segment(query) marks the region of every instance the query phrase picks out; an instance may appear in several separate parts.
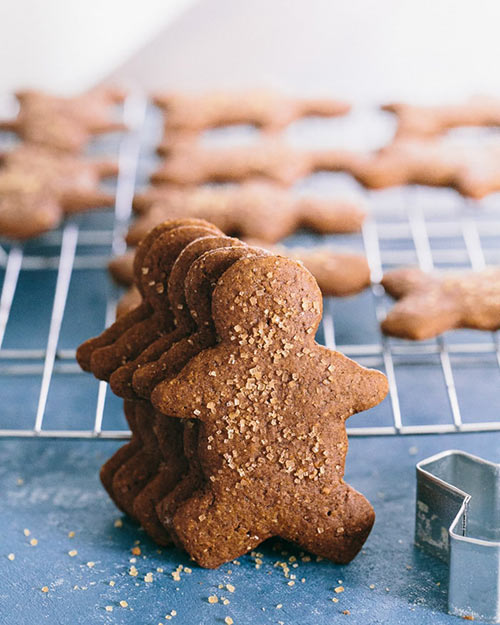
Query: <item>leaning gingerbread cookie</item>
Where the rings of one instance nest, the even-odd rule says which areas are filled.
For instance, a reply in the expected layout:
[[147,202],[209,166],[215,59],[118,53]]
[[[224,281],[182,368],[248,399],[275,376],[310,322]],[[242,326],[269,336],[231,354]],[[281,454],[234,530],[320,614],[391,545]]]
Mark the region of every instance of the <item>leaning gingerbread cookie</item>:
[[373,510],[365,498],[342,481],[347,446],[345,420],[353,414],[377,405],[387,393],[387,381],[381,373],[365,369],[342,355],[316,344],[314,338],[321,316],[321,294],[313,277],[302,265],[288,259],[270,256],[240,260],[229,268],[218,281],[212,300],[212,314],[219,340],[218,344],[194,357],[175,378],[158,385],[151,396],[154,404],[162,413],[182,418],[195,418],[202,422],[197,450],[207,484],[179,505],[172,520],[176,534],[191,556],[202,566],[215,567],[248,551],[270,536],[281,536],[312,552],[339,562],[348,562],[356,555],[370,531],[374,518]]

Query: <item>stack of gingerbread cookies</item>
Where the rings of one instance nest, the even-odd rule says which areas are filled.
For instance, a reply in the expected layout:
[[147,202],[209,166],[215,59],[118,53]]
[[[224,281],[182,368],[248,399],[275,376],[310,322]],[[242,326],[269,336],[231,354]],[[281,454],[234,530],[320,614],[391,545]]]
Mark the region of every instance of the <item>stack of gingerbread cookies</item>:
[[19,113],[15,119],[0,122],[0,130],[14,132],[21,140],[15,148],[0,155],[0,236],[23,240],[39,235],[58,226],[66,215],[96,208],[114,206],[114,195],[100,189],[101,179],[117,175],[117,163],[106,160],[101,161],[84,158],[82,153],[92,137],[98,134],[124,129],[122,124],[113,120],[113,106],[123,100],[123,94],[114,90],[102,90],[71,98],[51,96],[37,91],[18,92]]
[[103,467],[101,475],[104,486],[119,508],[138,521],[157,543],[182,545],[200,565],[213,568],[250,550],[271,536],[280,536],[317,555],[346,563],[358,553],[374,522],[373,510],[367,500],[342,480],[347,444],[345,419],[380,403],[388,390],[384,375],[361,367],[344,356],[317,344],[314,339],[321,318],[322,296],[315,279],[302,264],[224,235],[216,226],[200,219],[179,219],[159,224],[139,243],[134,261],[134,280],[143,300],[99,336],[79,346],[77,356],[81,367],[109,383],[113,391],[125,400],[125,411],[133,437]]
[[[253,244],[303,261],[317,279],[324,294],[337,296],[352,295],[366,288],[370,282],[369,268],[364,255],[326,248],[304,249],[275,248],[277,242],[302,228],[321,234],[359,232],[366,214],[364,203],[359,196],[325,198],[299,195],[288,188],[300,178],[319,170],[337,171],[345,168],[352,158],[348,152],[337,150],[298,151],[287,145],[281,137],[283,131],[292,121],[308,116],[332,117],[345,114],[351,109],[347,103],[333,99],[317,99],[283,96],[269,90],[254,90],[246,92],[214,92],[195,95],[172,93],[158,95],[153,99],[164,114],[164,136],[157,149],[164,161],[151,177],[152,186],[134,197],[134,208],[138,217],[129,230],[126,242],[133,248],[149,230],[166,219],[189,217],[205,219],[216,225],[226,234],[240,237]],[[205,130],[236,124],[251,125],[258,130],[259,140],[253,145],[229,148],[206,148],[202,146],[201,136]],[[131,286],[133,252],[113,260],[110,267],[113,277],[122,285]],[[139,293],[133,288],[121,301],[119,313],[138,303]]]

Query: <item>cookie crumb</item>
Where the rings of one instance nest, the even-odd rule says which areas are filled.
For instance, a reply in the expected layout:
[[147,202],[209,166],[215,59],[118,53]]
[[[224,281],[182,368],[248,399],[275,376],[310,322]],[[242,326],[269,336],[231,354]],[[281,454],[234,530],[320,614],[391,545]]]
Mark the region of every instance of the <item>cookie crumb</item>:
[[226,616],[224,620],[226,624],[227,625],[233,625],[233,619],[231,617],[227,616],[227,618]]
[[186,574],[190,574],[192,573],[192,569],[188,567],[184,567],[184,571]]
[[276,607],[277,609],[281,609],[282,608],[282,604],[280,603],[281,604],[277,604]]
[[474,616],[470,615],[465,615],[461,617],[465,620],[473,621],[475,620]]
[[153,581],[153,576],[152,572],[149,572],[145,575],[144,580],[147,583],[152,583]]
[[140,547],[136,546],[135,546],[131,549],[131,553],[136,556],[141,555],[141,551]]
[[338,598],[337,597],[333,597],[332,600],[332,602],[336,603],[338,602]]
[[129,607],[128,606],[128,602],[124,600],[121,600],[119,603],[119,605],[123,608]]
[[38,544],[38,540],[36,538],[32,538],[30,541],[30,545],[32,546],[36,546]]
[[15,554],[13,553],[9,553],[7,556],[7,558],[11,561],[13,561],[15,558]]
[[208,597],[208,601],[210,604],[214,604],[218,602],[218,598],[217,595],[211,595]]
[[129,575],[135,577],[138,575],[138,571],[136,567],[133,565],[132,565],[129,570]]
[[77,550],[70,550],[68,553],[68,554],[70,557],[74,557],[78,554]]
[[41,589],[41,590],[43,593],[47,593],[49,592],[49,588],[47,586],[43,586]]
[[29,529],[24,529],[23,532],[26,537],[30,535],[30,533],[31,533]]
[[161,567],[157,567],[156,571],[159,573],[163,573],[164,571],[165,570]]
[[334,590],[334,592],[338,594],[339,593],[345,592],[343,591],[345,590],[343,586],[337,586]]
[[346,611],[345,609],[342,613],[345,615],[349,615],[350,613],[350,611],[346,609]]
[[113,610],[113,606],[109,605],[104,607],[107,612],[112,612]]
[[369,587],[371,590],[375,589],[375,584],[370,584]]
[[109,586],[114,587],[115,585],[115,581],[111,580],[109,583]]
[[229,592],[233,593],[235,591],[235,587],[231,584],[226,584],[226,588]]
[[123,522],[122,519],[119,518],[114,521],[114,527],[117,528],[121,528],[123,526]]
[[292,580],[287,583],[288,586],[292,586],[295,585],[295,582]]
[[90,561],[86,563],[87,567],[92,568],[95,566],[95,562],[91,561]]
[[71,538],[73,538],[75,536],[75,532],[73,531],[69,531],[68,533],[68,537]]

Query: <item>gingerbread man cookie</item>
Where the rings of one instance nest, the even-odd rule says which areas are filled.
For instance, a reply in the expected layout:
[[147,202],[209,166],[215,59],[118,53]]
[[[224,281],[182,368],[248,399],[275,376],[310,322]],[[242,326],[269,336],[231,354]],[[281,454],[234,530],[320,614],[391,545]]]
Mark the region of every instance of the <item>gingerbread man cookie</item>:
[[219,340],[218,344],[194,357],[175,378],[159,384],[151,395],[152,403],[164,414],[182,418],[196,418],[201,422],[198,444],[198,454],[206,481],[205,486],[179,505],[172,520],[176,534],[191,556],[202,566],[215,567],[248,551],[270,536],[281,536],[312,552],[339,562],[348,562],[356,555],[370,531],[374,518],[373,510],[365,498],[342,481],[346,448],[345,420],[353,414],[377,405],[387,394],[387,381],[381,373],[365,369],[342,355],[316,344],[314,338],[321,316],[321,294],[311,274],[293,260],[270,256],[239,260],[219,278],[212,297],[212,315]]
[[348,103],[330,98],[308,98],[284,96],[269,90],[256,89],[242,92],[212,92],[201,94],[166,93],[155,95],[154,102],[166,113],[165,124],[166,131],[200,132],[206,129],[222,126],[240,124],[250,124],[269,132],[281,130],[293,121],[302,117],[311,116],[332,117],[346,114],[351,108]]
[[326,198],[296,195],[269,183],[248,182],[234,187],[206,188],[182,190],[164,186],[154,187],[134,198],[134,205],[142,214],[129,229],[126,242],[134,246],[153,227],[162,221],[182,216],[206,219],[217,226],[228,235],[259,239],[274,244],[302,227],[320,233],[347,233],[359,231],[366,215],[365,205],[361,199],[353,196]]
[[346,171],[357,157],[347,150],[297,150],[277,140],[267,140],[255,146],[244,146],[228,148],[205,148],[193,145],[177,149],[165,159],[159,169],[152,174],[151,181],[155,184],[162,184],[166,183],[181,186],[190,186],[213,182],[240,182],[252,179],[264,179],[283,186],[291,186],[299,179],[319,171]]
[[[346,296],[355,295],[370,285],[370,271],[366,259],[363,255],[350,252],[339,251],[325,246],[308,248],[302,247],[271,246],[262,241],[247,238],[246,243],[254,247],[263,248],[272,253],[294,259],[302,262],[315,278],[324,296]],[[108,266],[112,276],[117,283],[124,286],[130,286],[133,281],[133,264],[134,252],[130,251],[125,254],[111,260]],[[120,300],[117,316],[135,307],[140,303],[141,297],[136,287],[132,286]]]
[[27,239],[43,233],[57,226],[64,215],[100,207],[112,207],[114,203],[114,195],[99,189],[100,182],[103,178],[117,175],[117,164],[109,161],[92,161],[64,154],[58,155],[40,147],[25,145],[8,152],[3,153],[0,158],[0,234],[15,239]]
[[413,184],[452,187],[465,196],[479,199],[490,193],[500,189],[500,143],[495,141],[479,146],[466,146],[452,145],[441,138],[436,140],[420,139],[400,139],[371,155],[358,155],[357,161],[353,160],[349,169],[359,182],[369,188],[383,188],[396,185]]
[[385,274],[382,283],[386,291],[398,301],[389,312],[381,325],[383,332],[389,335],[407,339],[418,340],[428,339],[455,328],[467,328],[493,331],[500,328],[500,268],[491,267],[477,272],[465,271],[429,275],[416,268],[394,270]]
[[463,103],[431,106],[413,105],[398,102],[384,105],[381,109],[395,114],[398,123],[396,136],[405,138],[412,137],[433,137],[455,128],[469,126],[500,126],[500,99],[494,97],[476,96]]
[[112,106],[124,100],[124,94],[116,90],[97,90],[72,98],[59,97],[36,91],[27,91],[16,93],[20,108],[17,118],[0,122],[0,129],[16,133],[24,142],[62,151],[75,153],[82,151],[91,137],[95,135],[124,129],[124,125],[114,120],[112,114]]

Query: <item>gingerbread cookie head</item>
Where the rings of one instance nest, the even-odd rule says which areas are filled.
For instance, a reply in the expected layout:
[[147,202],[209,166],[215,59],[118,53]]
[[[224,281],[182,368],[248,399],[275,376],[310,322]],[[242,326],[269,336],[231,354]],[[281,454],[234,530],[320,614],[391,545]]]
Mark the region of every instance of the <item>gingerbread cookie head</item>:
[[[387,393],[387,381],[381,373],[365,369],[342,355],[316,344],[314,338],[321,316],[321,294],[312,276],[300,263],[274,256],[240,259],[219,278],[212,297],[212,314],[220,343],[192,359],[176,378],[158,385],[150,398],[161,412],[178,417],[194,417],[202,421],[198,451],[207,486],[178,507],[173,521],[176,532],[190,554],[203,566],[212,567],[247,551],[269,536],[276,535],[295,541],[305,548],[339,562],[348,562],[361,547],[373,523],[373,511],[364,498],[344,484],[342,477],[347,446],[345,420],[353,414],[377,405]],[[225,537],[219,543],[213,538],[220,533]]]
[[134,273],[143,301],[137,308],[124,315],[98,337],[86,341],[77,349],[77,359],[84,370],[90,369],[98,379],[108,380],[115,370],[135,358],[150,344],[163,335],[173,330],[175,326],[174,318],[168,298],[168,280],[173,265],[177,257],[186,245],[195,239],[214,232],[214,226],[198,220],[185,220],[161,224],[146,238],[138,250],[134,266]]

